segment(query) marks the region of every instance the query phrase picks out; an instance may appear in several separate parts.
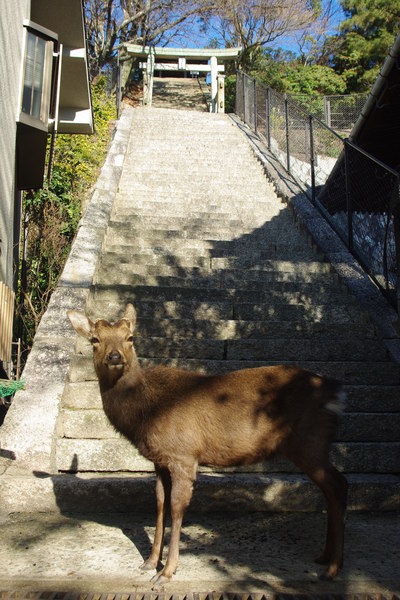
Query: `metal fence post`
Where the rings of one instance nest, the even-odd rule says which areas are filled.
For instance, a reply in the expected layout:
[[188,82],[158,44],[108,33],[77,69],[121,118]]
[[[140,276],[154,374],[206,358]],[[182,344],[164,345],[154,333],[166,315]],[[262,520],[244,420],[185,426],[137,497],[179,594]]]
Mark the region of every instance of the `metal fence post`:
[[253,91],[254,110],[254,131],[257,135],[257,82],[255,78],[254,77],[253,83],[253,87],[254,93]]
[[237,69],[236,74],[235,95],[235,114],[238,115],[239,115],[238,110],[238,104],[239,78],[239,72]]
[[398,314],[400,315],[400,175],[398,175],[396,183],[396,196],[394,200],[393,213],[393,222],[395,243],[396,265],[396,305]]
[[246,92],[245,88],[246,84],[245,83],[245,79],[246,77],[244,73],[243,72],[243,77],[242,81],[243,83],[242,87],[243,103],[243,120],[247,125],[246,110]]
[[351,253],[354,249],[353,234],[353,220],[352,207],[351,186],[350,163],[349,146],[346,139],[344,140],[345,160],[345,181],[346,201],[347,211],[348,233],[348,247]]
[[268,149],[271,150],[271,136],[270,115],[270,89],[269,86],[266,90],[266,127],[267,139]]
[[309,139],[310,157],[311,179],[311,185],[312,203],[315,204],[316,195],[315,180],[315,166],[314,149],[313,126],[313,117],[311,114],[309,117]]
[[117,115],[117,119],[119,119],[121,114],[121,78],[122,74],[121,71],[121,67],[119,57],[119,53],[118,51],[117,60],[117,70],[116,91],[116,99]]
[[290,174],[290,158],[289,137],[289,118],[288,101],[286,97],[285,98],[284,102],[285,108],[285,116],[286,138],[286,142],[287,166],[287,170]]

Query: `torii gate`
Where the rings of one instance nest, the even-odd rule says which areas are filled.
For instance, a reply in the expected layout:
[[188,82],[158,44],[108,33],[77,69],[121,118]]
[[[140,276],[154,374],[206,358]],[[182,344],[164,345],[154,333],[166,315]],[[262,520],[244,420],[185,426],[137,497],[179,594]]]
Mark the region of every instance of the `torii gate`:
[[241,51],[240,47],[225,49],[215,49],[169,48],[149,46],[142,46],[128,43],[123,45],[127,53],[133,57],[147,59],[139,65],[144,71],[144,104],[151,107],[154,70],[164,71],[197,72],[211,73],[211,84],[212,112],[224,112],[224,74],[225,66],[217,61],[225,61],[235,59]]

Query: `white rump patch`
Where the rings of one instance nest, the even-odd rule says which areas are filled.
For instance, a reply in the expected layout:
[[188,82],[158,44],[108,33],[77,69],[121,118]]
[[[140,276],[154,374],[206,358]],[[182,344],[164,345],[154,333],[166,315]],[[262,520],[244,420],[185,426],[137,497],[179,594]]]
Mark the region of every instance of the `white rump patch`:
[[335,400],[333,400],[329,402],[325,405],[325,409],[339,416],[343,413],[345,406],[346,398],[346,394],[344,390],[340,390],[336,396]]

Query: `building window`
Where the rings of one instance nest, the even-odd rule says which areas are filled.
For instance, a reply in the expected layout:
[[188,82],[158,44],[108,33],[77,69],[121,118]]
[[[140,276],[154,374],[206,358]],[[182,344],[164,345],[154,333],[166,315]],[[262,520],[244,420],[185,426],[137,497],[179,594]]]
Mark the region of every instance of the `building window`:
[[52,83],[52,75],[54,44],[56,40],[48,35],[52,32],[44,33],[42,29],[30,23],[26,25],[25,38],[25,46],[21,94],[20,113],[19,120],[25,124],[47,130],[48,124]]

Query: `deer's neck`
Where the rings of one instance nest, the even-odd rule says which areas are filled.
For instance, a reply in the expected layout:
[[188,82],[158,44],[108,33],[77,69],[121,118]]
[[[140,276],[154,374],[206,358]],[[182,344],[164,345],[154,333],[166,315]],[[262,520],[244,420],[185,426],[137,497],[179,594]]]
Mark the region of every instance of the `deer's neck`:
[[138,363],[125,367],[121,372],[112,370],[101,377],[99,376],[100,389],[104,411],[114,428],[135,443],[134,432],[141,430],[145,423],[146,408],[148,404],[146,389],[147,391],[147,387],[144,374]]

